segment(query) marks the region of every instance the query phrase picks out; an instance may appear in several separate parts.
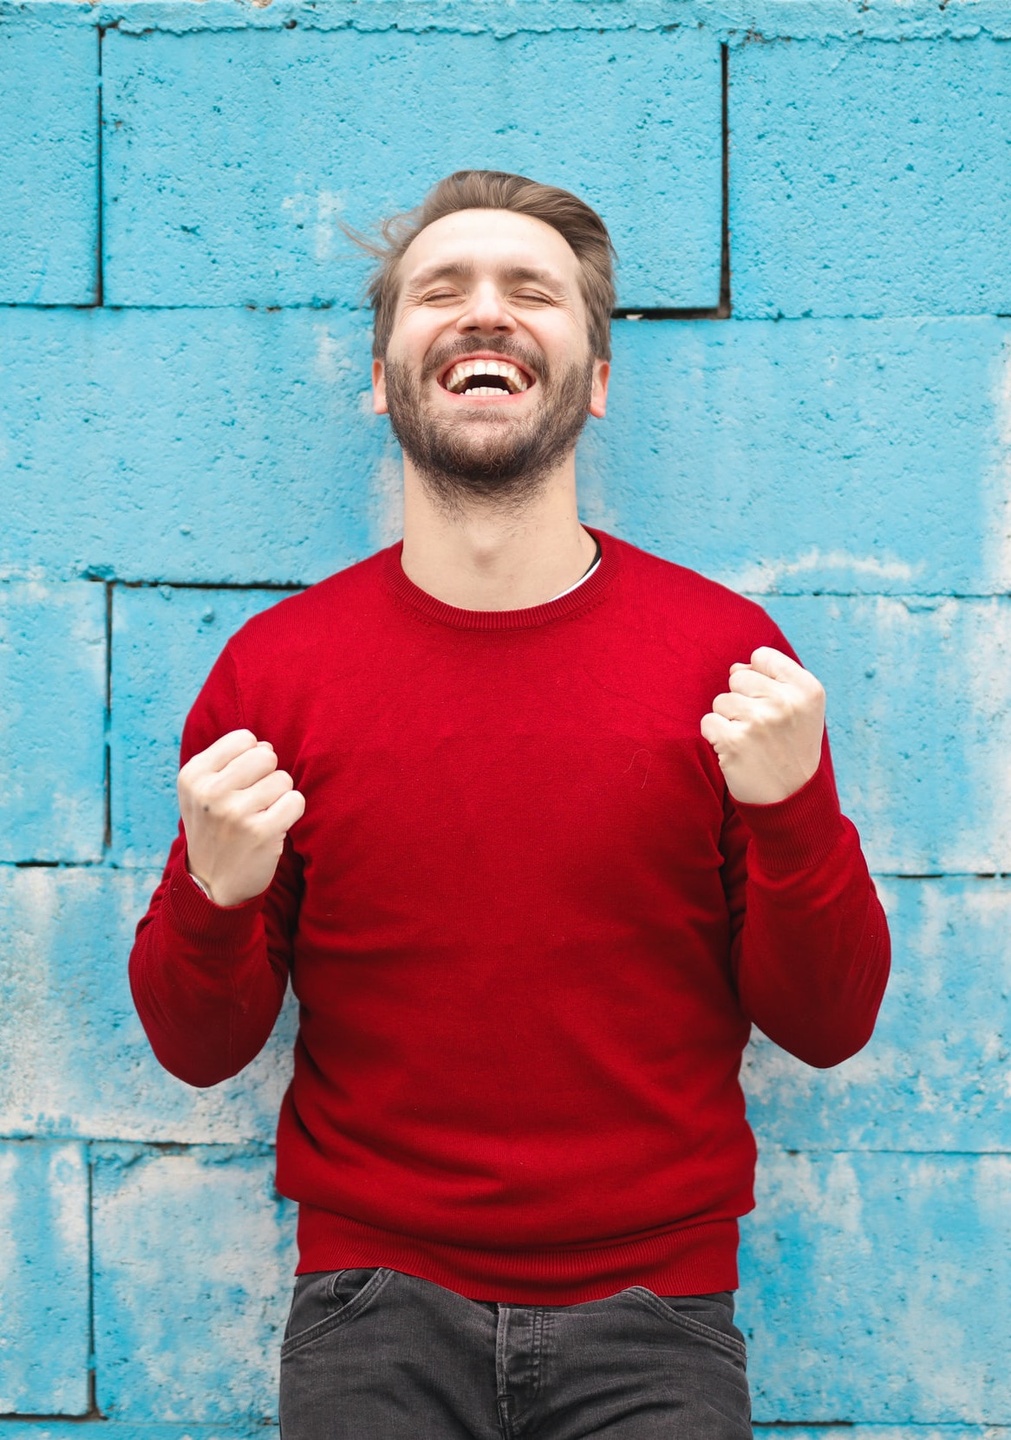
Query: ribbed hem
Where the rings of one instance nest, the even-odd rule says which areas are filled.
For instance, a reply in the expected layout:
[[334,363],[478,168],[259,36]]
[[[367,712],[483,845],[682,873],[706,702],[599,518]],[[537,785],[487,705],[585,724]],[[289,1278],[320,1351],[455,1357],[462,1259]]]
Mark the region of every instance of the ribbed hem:
[[683,1227],[610,1245],[520,1251],[480,1250],[422,1241],[390,1232],[302,1203],[299,1208],[298,1237],[300,1256],[297,1273],[383,1266],[430,1281],[473,1299],[518,1304],[573,1304],[606,1297],[636,1284],[662,1295],[703,1294],[737,1288],[738,1225],[733,1219]]
[[251,934],[262,907],[262,897],[255,897],[239,906],[223,907],[216,905],[192,880],[186,868],[185,851],[181,851],[170,879],[165,901],[168,907],[172,926],[180,934],[206,943],[225,942],[231,945],[241,941]]
[[787,873],[813,867],[828,857],[846,831],[836,792],[828,768],[823,763],[813,777],[799,790],[782,802],[766,805],[735,803],[736,808],[753,839],[755,859],[766,874]]
[[399,542],[385,552],[385,578],[396,598],[428,621],[466,630],[505,631],[532,628],[568,618],[591,608],[601,599],[613,580],[619,564],[617,543],[607,534],[583,526],[601,545],[601,559],[594,572],[573,590],[545,604],[513,610],[495,611],[473,611],[446,604],[415,585],[404,572],[401,561],[403,544]]

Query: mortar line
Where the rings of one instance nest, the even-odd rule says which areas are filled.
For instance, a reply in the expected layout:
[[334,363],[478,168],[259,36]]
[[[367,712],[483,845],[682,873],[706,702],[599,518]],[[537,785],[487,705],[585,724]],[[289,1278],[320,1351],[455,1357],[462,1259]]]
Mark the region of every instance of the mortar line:
[[97,1378],[94,1289],[95,1275],[94,1250],[94,1180],[92,1147],[90,1142],[86,1148],[87,1172],[87,1203],[88,1211],[87,1234],[88,1306],[88,1406],[87,1419],[101,1418],[97,1403]]
[[103,725],[104,743],[103,788],[103,859],[108,856],[112,845],[111,762],[112,680],[113,608],[113,583],[108,581],[105,585],[105,680]]
[[96,262],[95,307],[104,308],[104,129],[103,106],[103,54],[105,30],[100,24],[97,28],[98,62],[97,89],[96,195],[97,212],[96,223]]
[[[888,600],[916,605],[924,601],[943,603],[950,601],[1005,601],[1011,599],[1011,591],[957,591],[839,590],[822,587],[805,590],[795,589],[758,590],[748,586],[735,587],[728,579],[720,582],[737,589],[737,593],[764,603],[785,599],[815,600],[828,599],[842,599],[862,601]],[[300,580],[209,580],[158,578],[122,578],[84,571],[78,578],[91,582],[106,583],[129,589],[159,588],[202,591],[233,591],[260,590],[270,592],[302,591],[319,582]],[[644,319],[651,318],[650,312],[641,312]]]
[[[55,1131],[51,1133],[24,1135],[7,1135],[0,1138],[5,1145],[53,1145],[84,1143],[89,1151],[89,1206],[93,1158],[90,1154],[96,1147],[168,1157],[183,1157],[209,1154],[236,1160],[270,1159],[276,1155],[276,1142],[251,1138],[228,1140],[166,1140],[147,1136],[143,1137],[108,1134],[83,1138],[79,1133]],[[761,1138],[760,1163],[772,1157],[894,1157],[930,1160],[1011,1159],[1011,1150],[1005,1146],[989,1146],[940,1148],[936,1145],[924,1148],[895,1144],[880,1146],[859,1145],[833,1146],[814,1143],[783,1145],[765,1136]],[[746,1094],[749,1088],[745,1078],[744,1087]]]
[[730,141],[729,112],[729,46],[724,42],[721,46],[721,235],[720,288],[718,307],[719,317],[729,319],[732,315],[729,201]]
[[172,589],[200,591],[235,591],[260,590],[270,592],[299,592],[307,589],[312,582],[298,581],[233,581],[161,580],[117,579],[108,583],[112,585],[118,585],[125,589]]
[[[74,870],[100,869],[106,871],[134,875],[146,874],[160,875],[164,865],[164,854],[156,858],[137,863],[124,864],[119,860],[99,859],[40,859],[36,858],[0,859],[0,873],[10,870],[31,869]],[[870,873],[875,880],[905,882],[976,880],[983,882],[1011,880],[1011,871],[995,870],[989,871],[958,869],[919,871],[907,871],[872,869]]]
[[[635,318],[679,320],[733,318],[741,325],[760,326],[817,325],[857,323],[882,327],[910,322],[921,323],[1011,321],[1011,312],[954,310],[949,312],[898,310],[893,313],[833,312],[809,314],[723,314],[719,305],[709,307],[616,307],[611,313],[613,320]],[[194,313],[214,311],[265,314],[340,311],[343,315],[369,317],[367,308],[340,300],[290,300],[281,305],[251,303],[239,300],[162,303],[153,301],[106,303],[103,298],[102,307],[113,313]],[[96,309],[96,302],[53,302],[0,300],[0,312],[11,310],[50,312],[71,312]]]

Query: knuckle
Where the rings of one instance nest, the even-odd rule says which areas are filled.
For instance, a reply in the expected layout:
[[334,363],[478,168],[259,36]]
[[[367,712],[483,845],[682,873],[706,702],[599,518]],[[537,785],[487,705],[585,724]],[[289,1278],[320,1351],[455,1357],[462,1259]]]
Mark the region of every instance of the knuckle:
[[206,782],[205,777],[196,776],[180,782],[180,793],[194,804],[206,809],[213,798],[210,788]]
[[248,819],[241,804],[239,797],[235,792],[229,792],[218,796],[213,806],[214,812],[219,819],[233,828],[240,828]]

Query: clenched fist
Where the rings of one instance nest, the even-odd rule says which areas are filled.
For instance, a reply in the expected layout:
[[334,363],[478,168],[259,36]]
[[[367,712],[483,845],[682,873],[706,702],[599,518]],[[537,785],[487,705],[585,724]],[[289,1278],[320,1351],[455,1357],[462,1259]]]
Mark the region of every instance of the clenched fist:
[[186,836],[189,872],[203,884],[214,903],[226,907],[240,904],[265,890],[274,876],[288,829],[304,814],[305,800],[294,788],[291,776],[278,768],[278,761],[270,742],[259,741],[248,729],[228,733],[188,761],[178,775],[179,806]]
[[731,796],[743,803],[768,804],[782,801],[801,788],[819,768],[824,727],[825,693],[817,679],[791,658],[772,647],[762,647],[753,652],[750,662],[731,665],[728,693],[717,695],[711,711],[701,719],[701,734],[715,749]]

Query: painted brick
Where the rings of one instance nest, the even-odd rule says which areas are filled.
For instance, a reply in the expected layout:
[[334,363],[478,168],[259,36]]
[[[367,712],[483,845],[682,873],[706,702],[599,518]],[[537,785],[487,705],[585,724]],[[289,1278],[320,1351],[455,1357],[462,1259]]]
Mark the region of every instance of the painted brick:
[[822,41],[745,44],[732,52],[730,71],[732,272],[734,312],[744,315],[785,315],[1001,313],[1011,310],[1011,264],[1005,239],[1011,224],[1011,72],[1006,44],[983,37],[954,44]]
[[[819,590],[977,593],[1011,588],[1011,323],[986,319],[792,324],[620,322],[615,328],[615,369],[609,418],[589,424],[582,451],[582,505],[588,519],[737,587],[756,591]],[[80,573],[89,569],[130,579],[285,584],[319,579],[399,535],[399,458],[386,423],[370,416],[366,322],[339,312],[0,312],[0,354],[19,357],[0,377],[0,407],[7,436],[8,522],[0,534],[0,568]],[[65,485],[66,455],[75,456],[74,485]]]
[[[1011,575],[1011,324],[977,313],[1011,309],[1005,237],[1011,202],[1004,0],[812,0],[687,0],[675,18],[652,0],[624,12],[577,1],[400,9],[394,28],[376,1],[183,6],[141,0],[105,38],[107,297],[154,305],[337,304],[335,309],[43,313],[3,305],[89,303],[95,282],[97,23],[120,15],[56,2],[0,18],[6,145],[0,160],[0,648],[6,661],[0,835],[17,838],[8,858],[99,858],[105,617],[83,575],[253,586],[313,581],[398,535],[398,461],[385,424],[369,417],[367,315],[353,312],[363,272],[338,230],[411,202],[452,165],[497,163],[572,185],[597,202],[616,231],[626,305],[713,303],[719,246],[719,38],[730,41],[734,300],[737,316],[890,316],[781,323],[619,323],[609,421],[589,428],[579,463],[586,518],[745,590],[759,593],[827,685],[840,788],[880,871],[1010,871],[1006,767],[1008,599]],[[0,1412],[79,1415],[87,1405],[86,1138],[155,1144],[104,1149],[96,1184],[96,1311],[100,1399],[113,1440],[251,1440],[273,1413],[277,1347],[290,1281],[291,1213],[272,1196],[267,1146],[288,1068],[294,1010],[251,1070],[213,1091],[193,1091],[160,1071],[132,1014],[125,955],[174,823],[172,784],[179,720],[225,635],[271,595],[116,589],[112,731],[114,869],[0,869],[0,1133],[47,1139],[0,1147]],[[1011,1440],[1005,1321],[1009,1258],[1008,879],[958,875],[880,881],[895,933],[896,970],[874,1042],[851,1064],[819,1075],[758,1040],[748,1061],[749,1108],[763,1146],[758,1214],[746,1224],[741,1322],[751,1333],[759,1435],[809,1440]],[[0,1440],[70,1440],[71,1421],[0,1419]],[[441,92],[431,118],[414,97]],[[246,1150],[172,1147],[253,1142]]]
[[242,1075],[210,1090],[196,1090],[164,1072],[152,1054],[133,1007],[127,980],[127,959],[136,922],[144,910],[158,875],[150,871],[116,872],[101,868],[0,868],[0,1134],[160,1141],[272,1141],[281,1096],[290,1075],[295,1010],[289,1006],[266,1049]]
[[[225,1425],[160,1424],[111,1422],[103,1419],[99,1423],[103,1440],[276,1440],[279,1433],[277,1426],[258,1423],[231,1426]],[[80,1422],[53,1422],[13,1420],[0,1418],[0,1440],[82,1440]],[[966,1432],[944,1438],[946,1440],[976,1440],[977,1432]],[[924,1433],[909,1440],[943,1440],[940,1436]],[[907,1440],[905,1435],[893,1434],[889,1440]],[[854,1440],[848,1431],[846,1440]]]
[[719,296],[721,201],[721,79],[716,37],[694,27],[648,31],[547,30],[497,38],[487,33],[315,31],[299,29],[193,35],[107,35],[104,52],[106,297],[114,305],[357,302],[363,271],[338,226],[342,218],[360,227],[415,204],[438,177],[471,165],[512,170],[574,189],[601,209],[622,255],[621,301],[631,305],[714,306]]
[[[980,1426],[833,1426],[816,1428],[761,1426],[755,1431],[759,1436],[771,1440],[1008,1440],[1011,1430],[1004,1427]],[[259,1424],[240,1427],[185,1425],[134,1424],[104,1421],[101,1433],[110,1440],[276,1440],[278,1427]],[[0,1419],[0,1440],[80,1440],[80,1427],[76,1422],[52,1423]]]
[[[388,536],[390,469],[387,422],[372,418],[368,399],[369,341],[364,319],[341,312],[258,313],[243,311],[110,312],[0,312],[0,431],[6,442],[5,524],[0,531],[0,570],[96,573],[130,579],[287,583],[320,578],[383,543]],[[73,457],[73,484],[67,484],[67,457]]]
[[749,1116],[761,1144],[791,1150],[1011,1151],[1008,1003],[1011,996],[1011,885],[1004,879],[949,878],[877,882],[889,916],[894,956],[893,972],[873,1040],[859,1056],[834,1070],[820,1072],[803,1065],[767,1041],[757,1038],[748,1054],[744,1077]]
[[237,1425],[275,1416],[277,1359],[294,1270],[293,1209],[273,1193],[271,1159],[219,1151],[174,1154],[124,1150],[101,1153],[96,1161],[94,1203],[96,1368],[98,1407],[112,1419]]
[[116,588],[114,592],[113,693],[111,737],[112,777],[113,858],[122,864],[162,864],[178,825],[176,779],[183,722],[212,665],[228,638],[253,614],[282,599],[284,593],[255,590],[213,591],[164,587],[136,589]]
[[1011,1377],[1007,1365],[1007,1295],[1011,1286],[1011,1156],[771,1155],[761,1165],[757,1217],[745,1224],[739,1321],[751,1344],[750,1369],[756,1419],[770,1421],[946,1424],[1011,1424]]
[[770,611],[810,669],[824,682],[828,697],[828,715],[844,808],[859,827],[872,871],[911,874],[947,872],[989,873],[1011,871],[1011,777],[1005,764],[1011,723],[1011,604],[1005,599],[960,600],[923,598],[765,597]]
[[774,1425],[756,1424],[755,1433],[763,1440],[1004,1440],[1011,1432],[1004,1426],[968,1426],[962,1425],[937,1427],[933,1425],[868,1426],[844,1422],[839,1425],[819,1426],[812,1428],[791,1425],[784,1427]]
[[[161,1424],[112,1422],[103,1419],[99,1423],[103,1440],[276,1440],[279,1433],[277,1426],[258,1423],[231,1426],[225,1425]],[[0,1440],[82,1440],[80,1422],[53,1422],[13,1420],[0,1418]],[[976,1432],[959,1433],[944,1440],[976,1440]],[[940,1436],[925,1433],[914,1440],[941,1440]],[[906,1440],[906,1436],[895,1434],[889,1440]],[[847,1440],[854,1440],[848,1431]]]
[[0,583],[0,684],[4,699],[0,735],[0,860],[91,861],[101,856],[105,821],[104,776],[106,651],[104,587],[93,583]]
[[1007,321],[945,319],[790,323],[622,322],[615,325],[615,352],[608,420],[586,431],[581,488],[584,514],[646,547],[747,591],[984,593],[1011,589],[1011,325]]
[[0,29],[0,129],[5,139],[0,151],[0,304],[93,304],[96,293],[98,224],[98,124],[99,38],[94,30],[6,19]]
[[88,1410],[89,1317],[88,1294],[88,1174],[84,1148],[78,1144],[0,1143],[0,1412],[78,1416]]

